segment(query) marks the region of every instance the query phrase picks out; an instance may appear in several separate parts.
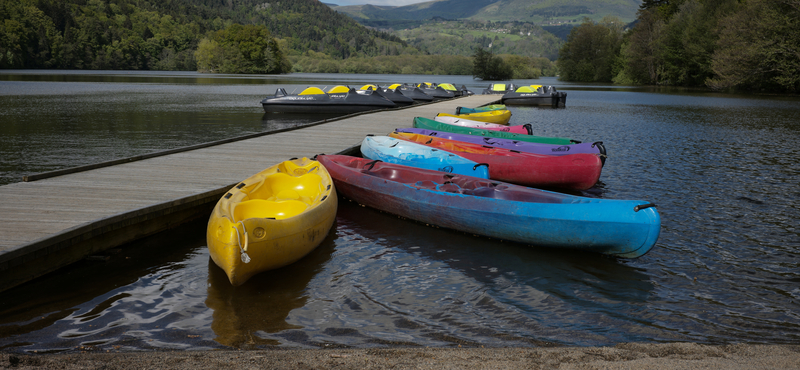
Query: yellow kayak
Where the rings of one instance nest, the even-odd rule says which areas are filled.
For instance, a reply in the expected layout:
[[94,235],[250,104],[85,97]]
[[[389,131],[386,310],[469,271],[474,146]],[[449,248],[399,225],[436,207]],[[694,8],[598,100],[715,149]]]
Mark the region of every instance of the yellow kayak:
[[212,261],[225,271],[232,285],[237,286],[242,284],[255,274],[290,264],[307,255],[325,239],[334,221],[338,205],[337,195],[328,171],[317,161],[302,158],[285,161],[262,171],[238,184],[222,197],[216,205],[210,217],[207,229],[207,242]]
[[446,116],[490,123],[500,124],[507,125],[512,115],[510,111],[505,109],[503,110],[496,110],[484,112],[461,114],[456,115],[444,113],[440,113],[436,116]]

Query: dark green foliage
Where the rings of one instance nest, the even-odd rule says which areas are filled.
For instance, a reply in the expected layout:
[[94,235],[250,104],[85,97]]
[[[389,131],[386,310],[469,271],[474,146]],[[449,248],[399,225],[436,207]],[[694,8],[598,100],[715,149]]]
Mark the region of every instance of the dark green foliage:
[[204,71],[227,73],[272,74],[287,73],[291,71],[291,65],[284,55],[276,40],[270,36],[269,31],[263,26],[233,24],[228,28],[210,33],[209,37],[202,40],[195,55],[197,59],[199,70]]
[[594,82],[611,82],[616,73],[617,61],[622,43],[622,24],[617,18],[606,18],[602,23],[596,23],[586,18],[584,23],[572,29],[567,42],[561,49],[557,62],[562,80],[569,81]]
[[751,0],[741,6],[733,14],[720,20],[720,34],[711,67],[717,76],[707,82],[709,86],[716,89],[738,88],[743,89],[759,89],[797,93],[800,89],[800,6],[800,0]]
[[[0,2],[0,68],[147,69],[196,70],[194,55],[202,38],[208,33],[228,29],[232,24],[266,26],[274,37],[286,40],[283,45],[296,50],[297,55],[307,50],[320,51],[337,58],[384,55],[407,46],[397,37],[381,32],[364,28],[346,16],[337,13],[315,0],[299,0],[267,2],[260,0],[162,0],[154,2],[137,0],[16,0]],[[247,66],[241,70],[264,70],[251,55],[240,60]],[[278,58],[264,63],[285,63],[285,59]],[[273,40],[270,47],[277,47],[279,41]]]
[[475,53],[473,56],[473,65],[472,72],[473,78],[476,78],[484,80],[507,80],[513,77],[514,71],[511,66],[506,63],[501,57],[493,55],[492,53],[481,48],[476,48]]
[[658,84],[690,86],[707,86],[717,89],[753,89],[795,92],[800,89],[800,34],[796,31],[800,25],[800,0],[677,0],[673,1],[651,1],[639,14],[639,21],[626,38],[620,54],[621,68],[613,81],[620,83]]

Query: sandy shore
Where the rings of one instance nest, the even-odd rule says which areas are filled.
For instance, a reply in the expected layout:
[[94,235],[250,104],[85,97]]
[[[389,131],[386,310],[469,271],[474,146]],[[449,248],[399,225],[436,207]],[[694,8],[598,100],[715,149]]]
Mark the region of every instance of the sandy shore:
[[512,348],[432,348],[285,350],[227,351],[135,352],[108,353],[88,352],[64,354],[25,355],[0,353],[0,368],[5,369],[210,369],[471,369],[724,369],[800,369],[800,345],[728,345],[718,346],[687,343],[653,344],[640,344],[630,343],[607,347]]

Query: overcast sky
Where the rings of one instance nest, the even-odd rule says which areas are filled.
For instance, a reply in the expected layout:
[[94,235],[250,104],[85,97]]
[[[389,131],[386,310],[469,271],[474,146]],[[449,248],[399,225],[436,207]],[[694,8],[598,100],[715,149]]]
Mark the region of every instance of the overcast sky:
[[341,6],[352,5],[370,4],[374,5],[395,6],[401,6],[424,2],[432,0],[321,0],[321,2],[326,3],[331,3],[336,4]]

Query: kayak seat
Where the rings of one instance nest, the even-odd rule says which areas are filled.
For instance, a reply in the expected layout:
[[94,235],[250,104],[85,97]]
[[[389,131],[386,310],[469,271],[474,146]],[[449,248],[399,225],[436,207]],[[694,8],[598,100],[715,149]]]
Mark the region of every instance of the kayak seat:
[[283,219],[297,215],[304,211],[309,207],[306,203],[296,200],[271,201],[260,199],[255,199],[239,203],[234,209],[234,222],[240,221],[253,218],[266,218]]
[[250,200],[282,201],[289,200],[293,200],[302,202],[306,204],[312,204],[323,192],[322,177],[315,173],[311,173],[296,177],[283,173],[276,173],[265,178],[262,186],[257,189],[248,196]]

